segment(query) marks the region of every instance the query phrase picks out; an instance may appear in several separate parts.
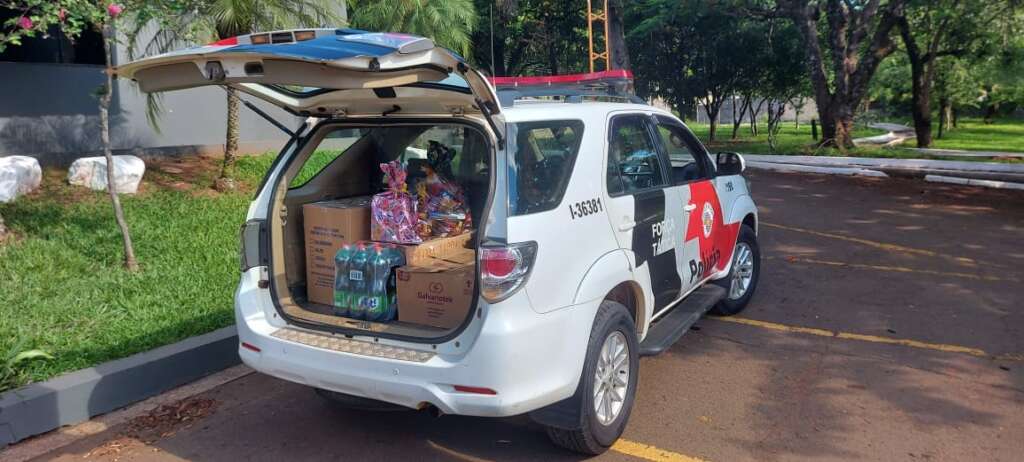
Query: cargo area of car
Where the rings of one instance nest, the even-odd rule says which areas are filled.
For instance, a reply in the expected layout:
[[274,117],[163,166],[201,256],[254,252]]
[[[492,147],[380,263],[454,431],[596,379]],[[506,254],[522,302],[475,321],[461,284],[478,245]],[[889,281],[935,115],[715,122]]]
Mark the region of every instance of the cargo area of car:
[[483,131],[471,123],[436,123],[411,120],[385,124],[325,125],[315,130],[285,163],[285,170],[274,186],[270,217],[272,290],[278,310],[291,323],[343,333],[434,339],[455,334],[466,324],[475,308],[478,291],[477,251],[480,225],[484,220],[492,182],[492,150]]

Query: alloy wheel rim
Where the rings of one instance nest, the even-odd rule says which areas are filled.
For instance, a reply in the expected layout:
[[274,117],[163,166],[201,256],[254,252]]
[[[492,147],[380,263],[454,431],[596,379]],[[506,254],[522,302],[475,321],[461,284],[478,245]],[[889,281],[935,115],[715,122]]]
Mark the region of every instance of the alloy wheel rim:
[[593,398],[594,409],[599,423],[606,426],[615,421],[623,409],[630,378],[630,370],[629,348],[625,335],[621,332],[616,330],[607,337],[600,350],[595,375]]
[[736,300],[742,298],[747,292],[752,282],[754,275],[754,259],[752,250],[748,244],[740,241],[736,246],[734,253],[733,267],[729,292],[729,300]]

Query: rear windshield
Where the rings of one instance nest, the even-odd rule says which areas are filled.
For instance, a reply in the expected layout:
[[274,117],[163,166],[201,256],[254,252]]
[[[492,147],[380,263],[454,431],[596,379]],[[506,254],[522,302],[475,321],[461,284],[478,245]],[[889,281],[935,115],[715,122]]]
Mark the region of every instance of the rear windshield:
[[515,155],[510,159],[509,178],[509,206],[511,215],[523,215],[551,210],[559,205],[565,192],[579,148],[583,132],[583,122],[576,120],[554,120],[517,123],[510,126],[510,150]]

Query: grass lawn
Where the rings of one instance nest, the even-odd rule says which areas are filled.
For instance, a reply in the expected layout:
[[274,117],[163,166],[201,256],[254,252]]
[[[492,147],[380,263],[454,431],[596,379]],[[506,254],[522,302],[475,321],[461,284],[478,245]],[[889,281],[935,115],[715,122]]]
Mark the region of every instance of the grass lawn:
[[238,234],[254,189],[273,160],[273,155],[240,158],[238,175],[241,185],[238,191],[220,195],[209,188],[217,169],[217,159],[192,159],[149,165],[139,195],[121,196],[142,270],[134,275],[121,269],[122,246],[107,194],[66,185],[64,170],[46,170],[41,189],[10,204],[0,204],[0,212],[17,237],[0,248],[0,354],[39,347],[55,358],[22,363],[13,376],[0,373],[0,390],[133,354],[233,324],[233,294],[238,276]]
[[[944,134],[942,139],[934,139],[932,147],[939,149],[972,150],[987,151],[1024,152],[1024,121],[1007,119],[995,120],[993,124],[987,125],[980,119],[961,119],[958,123],[958,127]],[[933,134],[938,134],[937,127],[933,129]]]
[[[838,156],[843,155],[835,148],[817,148],[811,136],[811,126],[802,122],[798,128],[791,122],[784,122],[780,132],[777,150],[773,153],[767,142],[766,124],[760,124],[758,136],[753,136],[747,123],[741,127],[736,140],[731,139],[732,124],[719,125],[715,142],[708,142],[709,126],[705,124],[687,124],[711,151],[737,151],[743,153],[792,155],[811,155]],[[959,127],[945,134],[943,139],[934,141],[933,147],[951,149],[1024,152],[1024,121],[1002,120],[990,125],[984,125],[979,119],[962,120]],[[848,150],[847,155],[861,157],[924,158],[989,161],[985,158],[956,158],[924,155],[906,148],[913,146],[914,141],[910,140],[900,147],[884,147],[863,146]],[[885,134],[882,130],[859,127],[854,132],[854,138]]]

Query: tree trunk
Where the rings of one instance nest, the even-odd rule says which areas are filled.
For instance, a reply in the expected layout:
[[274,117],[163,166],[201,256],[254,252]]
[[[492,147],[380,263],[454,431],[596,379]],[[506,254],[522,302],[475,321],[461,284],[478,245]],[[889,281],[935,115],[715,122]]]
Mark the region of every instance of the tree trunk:
[[950,128],[952,113],[952,105],[949,98],[944,96],[940,100],[940,105],[938,131],[936,138],[942,139],[944,135]]
[[846,153],[847,149],[852,148],[854,145],[852,141],[852,134],[854,126],[854,120],[852,110],[848,115],[842,116],[837,116],[835,123],[835,133],[834,137],[835,141],[835,145],[841,153]]
[[767,126],[768,134],[767,132],[768,143],[771,151],[775,152],[777,148],[777,139],[781,126],[781,120],[785,110],[786,101],[779,101],[774,103],[769,100],[767,108],[768,113]]
[[834,146],[844,153],[849,148],[853,147],[852,138],[852,134],[854,114],[852,107],[848,104],[834,102],[831,107],[819,108],[820,123],[822,132],[821,145]]
[[609,22],[609,37],[606,38],[606,45],[610,54],[609,65],[609,69],[631,69],[630,61],[625,36],[625,31],[623,19],[624,15],[623,0],[611,0],[609,3],[609,9],[606,20]]
[[133,245],[129,230],[114,182],[114,162],[110,145],[109,126],[109,109],[113,88],[113,77],[111,44],[113,32],[111,25],[104,25],[102,30],[106,63],[106,82],[100,100],[99,114],[100,118],[100,133],[106,164],[107,187],[110,195],[116,221],[120,229],[123,238],[124,254],[124,265],[126,269],[132,272],[138,271],[139,267],[135,255]]
[[918,148],[927,148],[931,145],[932,139],[932,122],[930,96],[930,83],[922,76],[912,76],[912,114]]
[[[752,134],[756,137],[758,134],[757,116],[765,103],[765,100],[762,98],[755,107],[752,101],[749,106],[749,120]],[[750,97],[751,101],[753,97]]]
[[227,88],[227,115],[226,138],[224,154],[220,175],[215,182],[214,188],[221,192],[234,189],[234,183],[233,174],[238,152],[239,134],[240,101],[234,89]]
[[736,111],[735,98],[733,98],[733,126],[731,139],[736,140],[738,136],[738,130],[742,124],[745,113],[749,110],[750,104],[750,98],[744,97],[740,99],[742,101],[738,115],[737,115]]
[[714,141],[719,121],[718,118],[722,102],[712,97],[711,101],[707,101],[703,104],[707,115],[709,119],[709,142]]
[[[912,95],[912,115],[918,148],[926,148],[930,146],[932,141],[931,122],[931,90],[933,82],[932,76],[934,67],[934,50],[930,49],[923,53],[910,29],[909,22],[905,16],[899,19],[899,25],[900,33],[906,49],[906,53],[911,65]],[[934,38],[930,43],[938,43]]]
[[4,224],[4,221],[2,215],[0,215],[0,244],[2,244],[5,239],[7,235],[7,230]]

